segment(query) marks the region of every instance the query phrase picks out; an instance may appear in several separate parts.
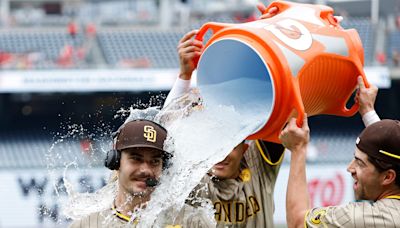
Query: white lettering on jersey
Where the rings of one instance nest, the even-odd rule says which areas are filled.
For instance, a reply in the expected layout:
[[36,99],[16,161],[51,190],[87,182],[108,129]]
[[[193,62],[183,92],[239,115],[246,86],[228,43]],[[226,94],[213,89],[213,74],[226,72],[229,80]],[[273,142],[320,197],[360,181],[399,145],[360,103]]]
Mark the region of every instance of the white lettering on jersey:
[[261,209],[260,205],[255,196],[249,196],[245,202],[239,201],[218,201],[214,202],[215,218],[218,223],[232,224],[236,224],[244,222],[250,217],[254,216],[259,213]]

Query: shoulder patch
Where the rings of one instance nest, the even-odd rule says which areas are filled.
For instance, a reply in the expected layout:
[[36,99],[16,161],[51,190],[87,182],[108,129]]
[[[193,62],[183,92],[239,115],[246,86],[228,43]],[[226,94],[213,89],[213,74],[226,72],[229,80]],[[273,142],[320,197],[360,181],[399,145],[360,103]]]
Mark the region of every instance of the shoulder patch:
[[325,215],[326,214],[326,210],[325,209],[321,209],[321,210],[316,211],[311,215],[310,216],[310,221],[312,224],[319,225],[321,222],[321,217]]
[[246,168],[242,170],[239,176],[243,182],[247,182],[251,180],[251,173],[250,169]]

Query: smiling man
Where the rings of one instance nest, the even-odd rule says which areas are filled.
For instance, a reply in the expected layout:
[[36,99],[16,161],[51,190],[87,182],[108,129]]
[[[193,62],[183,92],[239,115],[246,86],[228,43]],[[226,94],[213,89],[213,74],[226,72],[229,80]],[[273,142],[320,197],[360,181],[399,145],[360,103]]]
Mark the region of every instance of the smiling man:
[[305,170],[305,164],[306,150],[309,139],[309,129],[307,123],[307,119],[305,119],[302,128],[297,127],[295,119],[292,119],[287,126],[282,132],[280,137],[285,147],[292,151],[292,155],[290,169],[287,192],[286,210],[288,227],[372,227],[378,228],[383,227],[400,227],[400,122],[396,120],[383,120],[373,123],[363,130],[357,139],[354,157],[347,168],[354,180],[353,186],[356,202],[349,203],[345,205],[309,209],[309,197],[307,189]]
[[242,142],[232,150],[224,160],[214,165],[208,174],[204,176],[198,187],[204,191],[193,191],[192,197],[195,199],[202,198],[210,199],[213,204],[215,212],[214,217],[217,223],[217,227],[273,227],[274,225],[272,216],[274,212],[274,188],[283,156],[284,149],[282,145],[255,139],[254,141]]
[[[208,174],[204,176],[200,184],[193,191],[186,203],[196,206],[197,198],[210,199],[215,210],[215,219],[217,223],[217,227],[274,227],[273,219],[274,207],[274,202],[273,198],[275,185],[283,155],[284,149],[282,145],[255,139],[254,141],[248,141],[249,146],[243,142],[234,148],[224,160],[214,165]],[[200,40],[193,39],[197,34],[198,30],[194,30],[184,35],[180,41],[177,48],[180,62],[180,73],[165,102],[164,107],[168,108],[168,105],[181,102],[185,103],[184,97],[185,93],[189,92],[192,74],[196,67],[196,59],[200,57],[204,48],[203,44]],[[359,88],[356,98],[360,105],[360,113],[365,124],[367,125],[380,120],[373,108],[374,103],[377,92],[377,88],[371,85],[371,88],[365,88],[361,76],[359,79]],[[279,13],[279,9],[273,7],[267,9],[261,3],[258,7],[262,14],[261,18],[263,19],[271,17]],[[300,187],[306,186],[305,175],[304,173],[304,186],[300,182]],[[197,224],[193,224],[187,227],[202,227]],[[302,226],[304,226],[304,212],[302,219]],[[293,196],[296,197],[295,186]],[[192,105],[196,106],[195,101]],[[307,201],[308,198],[303,198]]]
[[243,158],[243,154],[247,145],[243,143],[241,143],[233,149],[229,155],[222,161],[214,165],[211,171],[213,175],[221,179],[225,179],[234,178],[238,177],[240,174],[240,167],[241,159]]
[[146,120],[133,120],[124,124],[119,128],[114,137],[114,149],[108,152],[105,162],[105,166],[112,170],[116,170],[118,189],[113,203],[109,209],[91,214],[83,219],[74,222],[71,226],[73,228],[121,227],[126,227],[129,223],[130,227],[135,227],[139,218],[134,217],[136,211],[146,207],[154,188],[157,184],[162,172],[168,165],[168,160],[172,155],[163,149],[165,139],[167,135],[167,131],[160,125],[152,121]]

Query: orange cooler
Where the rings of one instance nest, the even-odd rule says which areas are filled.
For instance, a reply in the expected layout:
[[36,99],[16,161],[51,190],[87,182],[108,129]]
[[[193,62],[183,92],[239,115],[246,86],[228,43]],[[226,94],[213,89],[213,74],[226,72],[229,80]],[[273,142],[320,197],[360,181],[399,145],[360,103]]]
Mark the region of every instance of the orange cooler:
[[305,112],[309,116],[324,114],[343,116],[352,116],[358,111],[357,103],[348,109],[346,104],[357,84],[357,78],[360,74],[368,87],[363,68],[363,49],[358,33],[353,29],[344,30],[333,16],[333,9],[326,6],[294,3],[282,1],[275,1],[269,7],[277,6],[280,12],[274,17],[241,24],[209,23],[204,24],[195,38],[201,41],[207,31],[211,30],[213,34],[206,44],[197,66],[197,83],[204,100],[205,106],[222,105],[232,106],[236,111],[249,115],[256,116],[257,127],[247,139],[261,139],[275,142],[279,142],[278,135],[290,116],[296,116],[298,125],[301,125]]

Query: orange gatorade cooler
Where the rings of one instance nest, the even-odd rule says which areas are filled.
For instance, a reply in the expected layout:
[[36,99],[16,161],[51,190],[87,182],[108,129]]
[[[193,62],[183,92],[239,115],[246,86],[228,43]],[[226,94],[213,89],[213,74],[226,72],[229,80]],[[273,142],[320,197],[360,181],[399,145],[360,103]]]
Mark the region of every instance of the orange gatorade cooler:
[[212,35],[206,44],[197,66],[197,83],[204,100],[204,105],[225,105],[232,106],[237,112],[243,112],[247,115],[257,116],[257,127],[247,139],[262,139],[274,142],[279,142],[278,135],[290,116],[296,116],[298,125],[301,125],[305,112],[310,116],[320,114],[328,114],[342,116],[352,116],[358,111],[357,103],[348,109],[346,104],[357,86],[357,78],[360,74],[368,87],[363,68],[363,48],[357,31],[353,29],[344,30],[333,15],[333,9],[326,6],[294,3],[282,1],[275,1],[267,8],[277,7],[279,13],[274,17],[241,24],[230,24],[209,22],[203,25],[195,38],[202,41],[206,32],[212,30]]

